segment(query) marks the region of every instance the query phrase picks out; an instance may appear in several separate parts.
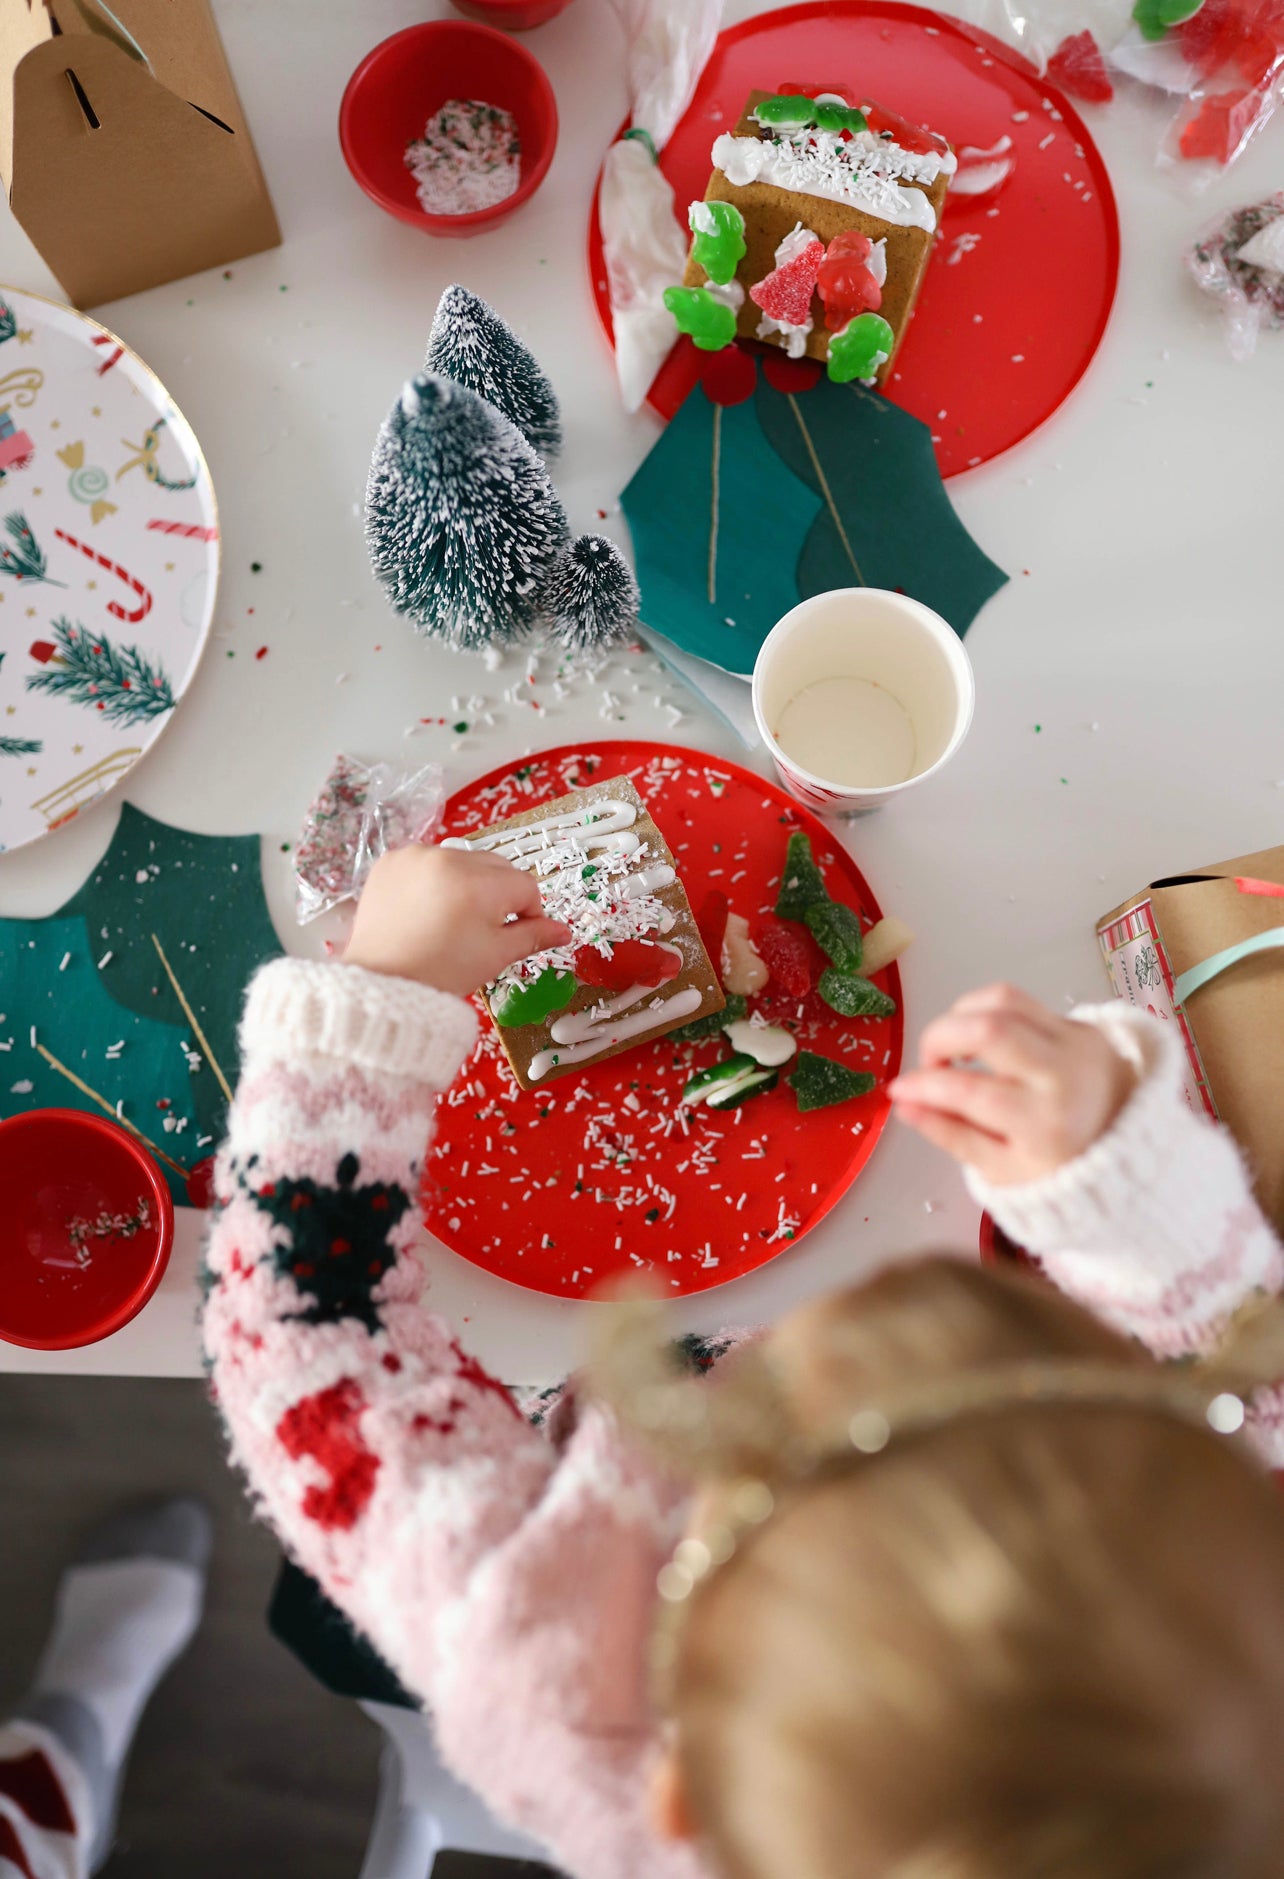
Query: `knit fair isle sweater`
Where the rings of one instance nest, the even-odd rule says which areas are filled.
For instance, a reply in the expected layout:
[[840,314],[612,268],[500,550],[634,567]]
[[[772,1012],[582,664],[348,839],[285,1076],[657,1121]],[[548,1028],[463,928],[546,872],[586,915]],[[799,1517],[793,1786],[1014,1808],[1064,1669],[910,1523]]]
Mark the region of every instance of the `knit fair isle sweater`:
[[[235,1456],[283,1544],[367,1636],[432,1714],[442,1757],[507,1822],[538,1840],[574,1879],[708,1879],[698,1852],[657,1841],[647,1819],[648,1773],[659,1741],[644,1674],[657,1571],[681,1532],[682,1492],[651,1469],[592,1407],[538,1430],[422,1299],[425,1278],[415,1253],[420,1178],[436,1102],[473,1048],[476,1021],[471,1006],[437,991],[341,965],[282,960],[264,967],[251,986],[242,1031],[243,1071],[217,1167],[217,1211],[209,1241],[204,1341]],[[1255,1204],[1234,1145],[1183,1106],[1173,1031],[1115,1005],[1082,1011],[1138,1069],[1137,1088],[1106,1137],[1050,1178],[1020,1189],[992,1190],[971,1176],[972,1191],[1063,1289],[1164,1357],[1204,1349],[1247,1294],[1281,1285],[1282,1251]],[[1273,1398],[1254,1411],[1262,1439],[1284,1462],[1284,1405]]]

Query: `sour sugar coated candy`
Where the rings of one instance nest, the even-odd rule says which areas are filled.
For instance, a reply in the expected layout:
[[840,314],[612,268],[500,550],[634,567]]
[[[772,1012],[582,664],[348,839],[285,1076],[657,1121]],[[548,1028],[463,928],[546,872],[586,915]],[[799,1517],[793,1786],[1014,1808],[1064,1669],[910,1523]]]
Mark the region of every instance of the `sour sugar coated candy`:
[[830,379],[838,383],[872,380],[880,366],[890,357],[894,341],[893,329],[882,316],[873,312],[865,312],[856,317],[843,331],[834,335],[830,340],[827,370]]
[[858,973],[862,965],[863,949],[859,919],[849,907],[831,900],[824,903],[816,903],[807,910],[806,924],[834,967],[841,973]]
[[699,350],[720,351],[735,339],[737,321],[735,311],[703,287],[695,288],[672,286],[665,290],[663,298],[681,333],[688,335]]
[[[749,288],[750,297],[772,321],[783,327],[800,327],[810,324],[811,302],[825,250],[818,238],[804,230],[796,230],[794,236],[788,237],[777,252],[778,265],[767,275]],[[791,249],[788,259],[780,260],[781,250]]]
[[847,1017],[886,1017],[894,1014],[897,1008],[895,1000],[863,977],[842,972],[832,966],[820,976],[818,990],[821,997],[832,1009]]
[[746,252],[744,216],[734,204],[718,201],[700,201],[691,203],[688,219],[694,237],[692,257],[715,284],[726,285],[734,279],[738,265]]
[[826,902],[829,897],[822,877],[814,859],[809,837],[803,831],[795,831],[788,839],[785,860],[775,911],[783,919],[804,921],[808,908],[816,902]]
[[835,1105],[869,1093],[875,1086],[875,1077],[869,1073],[853,1071],[840,1062],[806,1050],[799,1054],[794,1071],[786,1080],[795,1095],[799,1111],[804,1112]]

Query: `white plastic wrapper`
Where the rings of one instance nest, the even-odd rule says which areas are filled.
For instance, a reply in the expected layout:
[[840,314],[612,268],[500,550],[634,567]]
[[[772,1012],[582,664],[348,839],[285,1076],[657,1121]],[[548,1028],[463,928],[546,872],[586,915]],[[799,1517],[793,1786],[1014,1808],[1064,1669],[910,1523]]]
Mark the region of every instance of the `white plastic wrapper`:
[[1218,219],[1202,232],[1187,260],[1196,283],[1220,303],[1227,346],[1235,360],[1244,361],[1254,353],[1260,330],[1284,327],[1284,191]]
[[664,290],[682,278],[688,241],[676,215],[672,191],[651,155],[662,150],[690,102],[718,33],[724,0],[613,0],[626,36],[632,125],[650,138],[628,137],[613,145],[604,164],[599,207],[615,340],[617,372],[623,401],[628,412],[639,409],[676,336],[673,321],[662,300]]
[[431,764],[413,773],[391,764],[366,765],[343,755],[337,757],[325,782],[308,811],[294,855],[298,922],[303,925],[340,903],[357,898],[375,861],[392,849],[429,841],[438,824],[445,801],[444,775],[439,765]]

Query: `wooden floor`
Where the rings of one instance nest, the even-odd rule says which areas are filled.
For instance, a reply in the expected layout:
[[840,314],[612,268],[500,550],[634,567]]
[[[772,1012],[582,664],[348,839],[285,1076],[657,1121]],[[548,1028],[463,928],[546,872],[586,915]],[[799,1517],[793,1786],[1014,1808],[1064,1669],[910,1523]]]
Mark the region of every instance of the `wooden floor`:
[[174,1491],[197,1491],[213,1508],[217,1533],[205,1621],[196,1642],[170,1673],[144,1717],[127,1776],[117,1849],[104,1870],[107,1879],[226,1879],[230,1873],[277,1879],[356,1879],[371,1817],[380,1736],[355,1705],[324,1691],[268,1633],[263,1617],[279,1557],[265,1529],[250,1520],[241,1487],[224,1460],[219,1426],[200,1383],[174,1380],[0,1378],[0,1717],[22,1693],[41,1645],[60,1563],[94,1517],[138,1498]]

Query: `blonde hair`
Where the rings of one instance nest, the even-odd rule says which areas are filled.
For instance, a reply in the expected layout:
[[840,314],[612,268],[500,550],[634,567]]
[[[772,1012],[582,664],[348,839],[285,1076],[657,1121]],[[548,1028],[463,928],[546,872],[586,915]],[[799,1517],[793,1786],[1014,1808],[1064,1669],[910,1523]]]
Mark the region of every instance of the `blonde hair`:
[[[796,1313],[760,1348],[709,1381],[711,1418],[654,1413],[660,1398],[617,1361],[610,1395],[708,1484],[696,1530],[717,1531],[748,1473],[770,1486],[774,1513],[694,1595],[675,1648],[670,1685],[678,1761],[691,1808],[725,1879],[1240,1879],[1266,1879],[1284,1869],[1284,1517],[1271,1482],[1239,1447],[1177,1415],[1122,1403],[1012,1405],[896,1441],[869,1463],[799,1478],[797,1454],[847,1430],[854,1409],[913,1383],[1042,1358],[1157,1372],[1152,1360],[1043,1283],[934,1257]],[[1279,1332],[1247,1330],[1218,1373],[1231,1390],[1267,1373]]]

